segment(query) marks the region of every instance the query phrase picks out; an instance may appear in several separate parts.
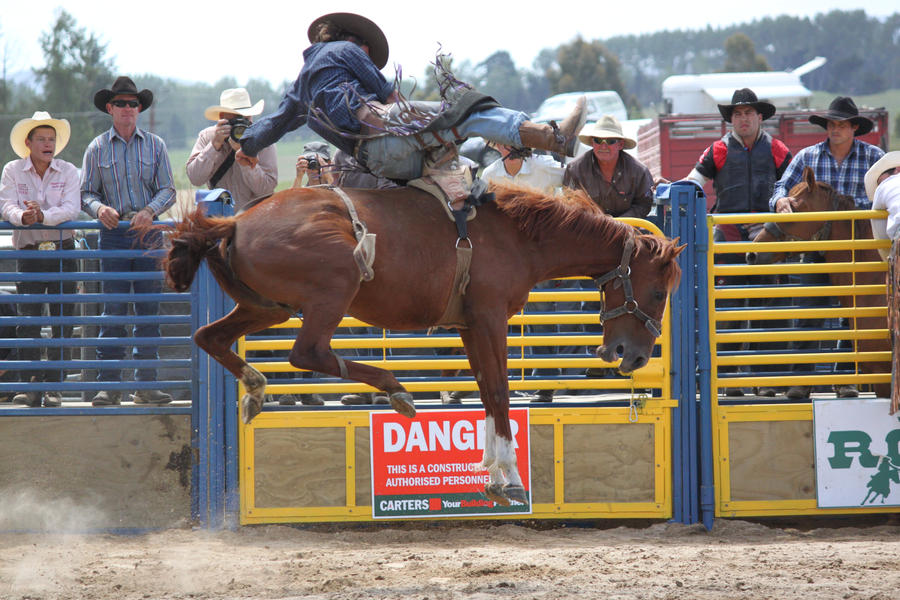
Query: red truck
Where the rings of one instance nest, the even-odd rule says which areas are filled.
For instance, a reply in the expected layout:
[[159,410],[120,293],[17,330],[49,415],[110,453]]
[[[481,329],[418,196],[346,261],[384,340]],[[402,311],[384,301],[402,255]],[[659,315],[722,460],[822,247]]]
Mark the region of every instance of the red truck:
[[[728,131],[730,125],[724,122],[719,114],[676,114],[660,116],[638,129],[637,158],[649,169],[655,180],[662,178],[671,181],[682,179],[688,175],[704,150]],[[764,129],[774,137],[785,143],[794,155],[803,148],[825,140],[825,131],[820,127],[809,122],[808,117],[817,111],[805,110],[777,112],[772,118],[762,122]],[[887,150],[889,146],[888,110],[882,108],[860,108],[860,114],[872,120],[875,125],[872,131],[859,139]],[[708,208],[712,206],[715,200],[712,181],[705,186]]]

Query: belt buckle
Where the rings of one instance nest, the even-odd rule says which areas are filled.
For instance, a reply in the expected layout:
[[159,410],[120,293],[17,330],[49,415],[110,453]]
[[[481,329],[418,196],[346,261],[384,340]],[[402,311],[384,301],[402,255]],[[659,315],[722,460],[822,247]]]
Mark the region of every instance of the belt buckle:
[[45,251],[52,251],[57,249],[57,244],[53,241],[43,241],[38,244],[38,250]]

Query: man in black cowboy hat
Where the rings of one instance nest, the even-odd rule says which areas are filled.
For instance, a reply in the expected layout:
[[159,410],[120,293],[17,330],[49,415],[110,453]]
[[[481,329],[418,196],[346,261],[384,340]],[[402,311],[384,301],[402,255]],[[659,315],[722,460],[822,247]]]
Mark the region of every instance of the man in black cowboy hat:
[[457,113],[443,114],[440,103],[414,103],[426,113],[430,112],[431,127],[427,122],[398,126],[399,121],[389,117],[398,111],[399,94],[378,70],[387,64],[388,42],[380,28],[369,19],[353,13],[331,13],[318,18],[309,26],[308,37],[312,45],[304,51],[304,65],[297,79],[285,95],[277,111],[258,121],[244,133],[236,160],[251,164],[261,149],[279,140],[282,136],[306,123],[326,140],[351,155],[376,175],[402,180],[421,177],[426,152],[452,144],[455,139],[476,136],[513,146],[529,146],[572,156],[577,143],[577,134],[584,122],[584,101],[580,102],[574,111],[558,128],[529,122],[527,114],[502,108],[492,99],[472,91],[461,96]]
[[[858,208],[867,210],[871,206],[865,187],[865,174],[884,154],[883,149],[862,141],[857,138],[871,131],[874,125],[870,119],[861,115],[853,100],[848,97],[837,97],[831,103],[828,110],[823,114],[810,116],[808,121],[826,130],[827,138],[822,142],[799,151],[779,181],[769,202],[770,208],[779,213],[793,212],[794,199],[788,196],[788,191],[800,182],[805,166],[813,169],[816,181],[828,183],[840,194],[852,196]],[[799,276],[800,282],[806,285],[829,285],[828,275],[823,273],[813,273]],[[795,303],[811,307],[829,306],[832,299],[826,297],[796,298]],[[808,398],[812,386],[792,386],[787,393],[788,397],[794,399]],[[855,385],[835,385],[835,391],[839,397],[856,397],[858,393]],[[821,329],[824,325],[823,319],[807,319],[798,321],[797,328]],[[794,349],[802,352],[813,351],[818,348],[818,341],[794,342]],[[809,263],[824,262],[824,255],[817,252],[805,252],[803,261]],[[804,373],[813,370],[814,364],[798,364],[793,367],[794,373]],[[838,350],[853,350],[850,342],[842,341],[838,343]],[[852,369],[852,365],[842,365],[838,369]]]
[[[83,209],[102,223],[98,246],[105,250],[128,250],[157,247],[159,234],[143,236],[136,233],[175,203],[175,192],[169,158],[165,144],[161,138],[137,127],[138,114],[152,105],[153,93],[146,89],[139,91],[131,78],[122,76],[116,79],[110,89],[101,89],[94,95],[94,103],[98,110],[111,116],[112,127],[95,138],[85,151],[81,182],[81,198]],[[103,316],[108,318],[100,328],[100,338],[126,338],[127,302],[105,302]],[[103,282],[103,294],[127,294],[133,292],[138,295],[162,293],[160,280],[140,279],[136,280],[108,280]],[[101,258],[101,270],[105,272],[158,271],[157,261],[153,256],[131,258]],[[133,396],[134,402],[141,404],[163,404],[171,401],[171,395],[142,386]],[[99,391],[92,400],[94,406],[117,405],[121,400],[121,390]],[[97,352],[99,360],[117,361],[125,358],[125,348],[121,346],[99,346]],[[160,336],[159,324],[142,322],[134,326],[134,337],[155,338]],[[140,317],[158,316],[159,302],[135,301],[135,314]],[[140,345],[134,348],[133,354],[135,359],[158,360],[157,346]],[[101,384],[121,381],[121,372],[118,367],[99,369],[98,380]],[[134,379],[139,382],[152,382],[157,380],[156,368],[137,368]],[[120,220],[131,221],[128,229],[118,228]]]
[[[762,122],[776,113],[774,104],[760,100],[752,90],[744,88],[734,91],[730,104],[719,104],[718,109],[724,120],[732,126],[729,132],[706,149],[687,178],[701,186],[713,179],[716,198],[712,211],[718,213],[768,212],[768,202],[775,184],[791,162],[791,153],[785,144],[762,129]],[[716,241],[748,241],[754,238],[760,226],[729,225],[715,225],[714,236]],[[773,284],[770,276],[727,277],[728,285],[746,285]],[[759,308],[756,300],[727,300],[723,305],[735,307],[749,306]],[[723,392],[729,396],[744,396],[744,390],[736,387],[726,387]],[[772,387],[759,387],[756,394],[771,397],[777,393]],[[722,255],[722,261],[742,262],[737,255]],[[767,328],[775,324],[764,322],[752,322],[755,328]],[[721,324],[726,329],[741,327],[740,321]],[[761,350],[769,348],[755,343],[750,349]],[[726,278],[720,278],[719,284],[725,284]],[[756,370],[763,370],[763,366],[756,366]]]

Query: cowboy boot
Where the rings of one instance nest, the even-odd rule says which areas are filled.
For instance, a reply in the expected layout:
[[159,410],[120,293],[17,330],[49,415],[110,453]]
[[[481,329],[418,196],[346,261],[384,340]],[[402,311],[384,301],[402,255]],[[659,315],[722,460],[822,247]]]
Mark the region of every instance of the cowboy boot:
[[563,121],[558,128],[554,121],[549,124],[539,124],[527,121],[520,126],[519,131],[522,146],[538,149],[565,155],[570,157],[575,156],[575,152],[578,142],[578,135],[585,123],[586,115],[585,97],[581,96],[577,101],[574,109]]

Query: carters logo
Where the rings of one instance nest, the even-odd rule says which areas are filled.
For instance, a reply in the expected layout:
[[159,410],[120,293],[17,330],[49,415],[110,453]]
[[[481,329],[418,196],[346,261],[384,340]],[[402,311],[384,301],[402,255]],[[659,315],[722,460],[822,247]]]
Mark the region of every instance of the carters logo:
[[429,498],[429,511],[440,511],[442,506],[441,505],[441,498]]

